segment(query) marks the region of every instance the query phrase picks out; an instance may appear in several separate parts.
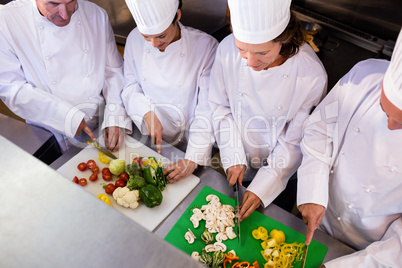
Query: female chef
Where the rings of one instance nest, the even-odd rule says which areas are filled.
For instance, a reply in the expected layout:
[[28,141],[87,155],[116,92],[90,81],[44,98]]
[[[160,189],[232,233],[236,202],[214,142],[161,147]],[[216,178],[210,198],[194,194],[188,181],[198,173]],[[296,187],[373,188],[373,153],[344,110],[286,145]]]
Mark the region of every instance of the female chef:
[[208,103],[208,92],[209,76],[218,43],[214,38],[201,31],[188,27],[183,26],[179,21],[181,17],[181,0],[125,0],[138,26],[128,35],[124,56],[125,60],[124,69],[126,83],[122,94],[122,98],[128,114],[142,133],[150,135],[160,153],[162,139],[180,148],[187,146],[185,158],[166,167],[165,174],[169,173],[168,180],[174,182],[182,179],[193,172],[198,164],[205,165],[210,161],[211,150],[214,142],[210,120],[211,114]]
[[303,40],[303,35],[299,23],[290,11],[290,0],[228,0],[233,33],[224,39],[219,45],[211,75],[209,101],[213,114],[213,126],[220,152],[222,165],[226,172],[229,184],[242,183],[247,165],[249,170],[258,169],[256,174],[243,197],[240,213],[241,220],[247,217],[261,204],[268,206],[284,189],[288,180],[295,172],[300,164],[302,156],[299,147],[303,124],[313,107],[318,104],[326,91],[327,78],[325,70],[315,53]]

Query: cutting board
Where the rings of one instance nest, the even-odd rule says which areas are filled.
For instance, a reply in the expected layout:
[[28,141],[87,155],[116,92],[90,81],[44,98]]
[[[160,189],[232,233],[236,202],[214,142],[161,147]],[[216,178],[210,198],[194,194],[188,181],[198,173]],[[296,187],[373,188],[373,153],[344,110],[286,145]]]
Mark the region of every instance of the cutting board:
[[[191,174],[186,178],[174,184],[168,184],[163,192],[163,200],[161,205],[153,208],[148,208],[141,201],[139,206],[134,210],[118,205],[110,194],[109,197],[113,208],[119,211],[148,230],[153,231],[195,187],[200,182],[199,178]],[[89,170],[82,172],[77,169],[77,165],[81,162],[86,162],[91,159],[95,160],[101,170],[109,165],[101,163],[99,159],[99,155],[97,149],[89,145],[63,165],[57,171],[71,181],[76,176],[79,178],[85,178],[89,181],[83,188],[95,196],[102,193],[105,193],[101,183],[110,183],[103,180],[100,172],[97,180],[94,182],[88,180],[89,176],[93,173]],[[153,156],[159,161],[165,165],[169,163],[169,160],[148,147],[144,145],[130,136],[126,136],[124,146],[115,153],[116,157],[126,160],[126,164],[131,163],[132,159],[139,156],[148,157]],[[101,145],[103,140],[99,140]],[[78,184],[77,187],[83,187]]]
[[[262,240],[257,240],[252,237],[251,232],[260,226],[265,227],[269,232],[273,229],[281,230],[285,233],[286,239],[286,243],[297,242],[304,242],[306,236],[269,217],[255,210],[249,217],[241,222],[241,247],[238,243],[238,239],[228,240],[224,241],[227,247],[227,251],[234,250],[239,257],[241,261],[247,261],[251,263],[258,261],[260,267],[264,267],[265,261],[260,252],[262,249],[261,244]],[[207,186],[205,186],[196,197],[166,236],[164,239],[190,255],[194,251],[201,252],[205,245],[201,240],[200,237],[205,228],[205,221],[200,221],[199,228],[194,228],[190,220],[192,213],[192,209],[196,207],[200,208],[203,205],[208,203],[206,196],[210,194],[214,194],[218,196],[222,204],[227,204],[235,206],[235,200]],[[306,267],[311,268],[320,266],[328,249],[325,245],[313,240],[310,244],[306,261]],[[188,244],[184,236],[189,227],[197,238],[193,244]],[[300,262],[297,262],[294,267],[300,267]]]

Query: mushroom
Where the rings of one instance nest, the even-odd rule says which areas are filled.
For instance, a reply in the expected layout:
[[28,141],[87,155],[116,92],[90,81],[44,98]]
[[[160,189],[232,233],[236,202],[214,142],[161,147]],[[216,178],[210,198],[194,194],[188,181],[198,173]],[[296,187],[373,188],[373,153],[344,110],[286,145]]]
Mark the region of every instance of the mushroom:
[[226,234],[229,239],[233,239],[237,237],[237,236],[233,230],[233,227],[227,227],[226,230]]
[[211,252],[216,251],[215,248],[214,244],[210,244],[206,246],[205,247],[205,251],[207,252]]
[[216,241],[220,242],[224,241],[228,239],[228,237],[225,233],[221,232],[219,232],[216,236],[216,238],[215,236]]
[[185,234],[185,236],[184,236],[188,243],[190,244],[194,243],[194,241],[196,238],[193,232],[189,229],[188,230]]
[[226,245],[221,242],[215,242],[213,245],[215,249],[215,251],[220,251],[225,252],[227,248]]
[[196,260],[197,261],[199,261],[200,257],[199,253],[197,251],[193,251],[195,252],[192,252],[191,257],[192,258]]

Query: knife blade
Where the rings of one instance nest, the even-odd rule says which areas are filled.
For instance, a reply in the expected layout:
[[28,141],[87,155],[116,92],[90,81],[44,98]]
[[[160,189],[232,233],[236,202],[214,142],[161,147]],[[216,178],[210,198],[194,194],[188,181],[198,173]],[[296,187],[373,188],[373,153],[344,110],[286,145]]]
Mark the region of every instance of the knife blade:
[[104,154],[109,157],[113,159],[117,159],[117,157],[115,155],[105,148],[101,146],[100,145],[99,143],[95,141],[96,142],[92,141],[87,141],[87,143],[98,149],[98,151],[102,152]]
[[235,203],[236,227],[236,232],[238,239],[239,246],[241,243],[240,230],[239,209],[240,205],[239,198],[239,187],[237,181],[233,186],[234,195],[235,199]]
[[300,268],[304,268],[305,266],[306,258],[308,249],[308,245],[306,245],[304,249],[304,250],[303,254]]

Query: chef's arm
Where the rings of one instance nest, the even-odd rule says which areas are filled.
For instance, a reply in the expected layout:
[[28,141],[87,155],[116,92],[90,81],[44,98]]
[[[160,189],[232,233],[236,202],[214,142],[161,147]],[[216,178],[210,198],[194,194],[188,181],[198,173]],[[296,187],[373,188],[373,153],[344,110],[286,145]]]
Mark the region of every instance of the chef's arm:
[[212,150],[215,140],[213,133],[212,123],[211,125],[212,111],[208,102],[209,87],[211,70],[214,62],[218,42],[214,40],[208,43],[208,48],[204,50],[206,55],[200,55],[203,59],[202,67],[203,67],[197,80],[198,91],[197,102],[194,118],[192,120],[189,130],[188,143],[185,156],[186,159],[200,165],[206,166],[210,164]]
[[43,127],[50,130],[62,133],[72,138],[78,129],[85,115],[84,113],[77,108],[72,106],[62,99],[52,94],[45,89],[35,88],[32,84],[27,82],[21,65],[12,47],[0,31],[0,63],[0,98],[11,111],[17,115],[25,119],[29,122]]
[[402,260],[402,219],[400,217],[392,223],[383,237],[380,241],[374,242],[366,247],[365,249],[355,252],[355,253],[338,258],[325,263],[325,268],[350,267],[400,267]]
[[102,125],[103,132],[108,127],[118,127],[124,129],[128,135],[132,133],[132,127],[131,120],[127,115],[121,97],[121,93],[124,86],[123,65],[123,61],[117,49],[115,40],[112,28],[106,16],[105,15],[107,22],[105,23],[106,27],[106,56],[104,82],[102,93],[105,99],[106,105],[104,115],[104,121]]
[[241,165],[247,165],[247,160],[240,133],[234,119],[231,111],[224,80],[228,78],[224,76],[222,61],[218,46],[218,48],[214,64],[211,71],[210,80],[208,100],[212,113],[212,124],[215,138],[219,148],[222,166],[226,172],[230,166]]

